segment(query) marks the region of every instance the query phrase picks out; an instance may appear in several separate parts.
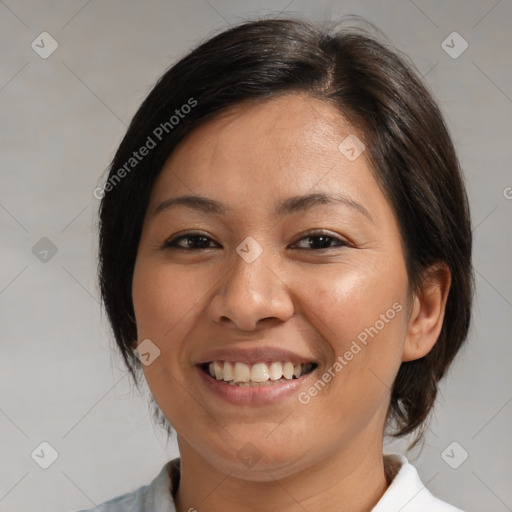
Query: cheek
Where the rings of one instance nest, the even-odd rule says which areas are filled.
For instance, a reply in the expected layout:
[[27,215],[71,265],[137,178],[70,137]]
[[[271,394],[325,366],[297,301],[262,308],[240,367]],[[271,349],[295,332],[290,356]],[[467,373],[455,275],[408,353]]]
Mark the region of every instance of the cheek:
[[197,316],[207,292],[212,287],[195,271],[187,271],[183,266],[178,269],[166,264],[141,259],[135,266],[132,288],[133,301],[139,341],[150,338],[160,349],[160,355],[149,365],[142,365],[144,376],[155,400],[173,427],[183,435],[192,423],[208,424],[209,418],[190,396],[185,384],[186,377],[184,373],[190,365],[186,357],[186,341],[191,329],[196,322]]
[[401,361],[405,332],[405,302],[407,298],[407,277],[405,269],[397,265],[393,268],[385,268],[365,264],[364,268],[336,269],[330,274],[310,276],[305,287],[307,295],[308,310],[314,313],[309,315],[309,320],[331,348],[333,360],[329,364],[328,368],[338,360],[343,367],[337,366],[338,371],[332,370],[337,375],[343,373],[345,377],[337,380],[349,379],[359,385],[362,379],[376,379],[372,372],[381,377],[387,385],[391,385]]
[[[342,341],[348,336],[352,338],[375,324],[386,311],[393,308],[393,304],[397,302],[403,305],[406,295],[406,287],[407,281],[400,272],[395,272],[391,269],[380,270],[367,266],[363,268],[355,268],[345,271],[337,269],[320,277],[316,275],[307,280],[307,301],[315,312],[329,339],[338,339]],[[390,316],[396,316],[390,311]]]
[[146,338],[157,340],[165,340],[167,345],[173,339],[180,339],[177,335],[181,326],[186,325],[188,317],[193,317],[195,309],[201,307],[201,301],[205,299],[209,287],[207,282],[202,278],[204,274],[200,275],[192,269],[188,270],[184,267],[175,270],[168,265],[154,263],[145,265],[141,263],[135,267],[132,292],[139,341]]
[[353,269],[340,272],[338,268],[332,276],[310,276],[307,285],[308,320],[323,337],[331,349],[332,357],[321,370],[317,379],[299,398],[304,415],[321,419],[318,429],[319,437],[332,438],[332,432],[339,432],[341,440],[346,435],[355,435],[369,424],[376,414],[380,421],[384,421],[388,405],[390,390],[401,362],[401,356],[404,336],[406,285],[407,281],[400,272],[394,272],[390,268],[388,273],[375,272],[365,265],[364,269]]

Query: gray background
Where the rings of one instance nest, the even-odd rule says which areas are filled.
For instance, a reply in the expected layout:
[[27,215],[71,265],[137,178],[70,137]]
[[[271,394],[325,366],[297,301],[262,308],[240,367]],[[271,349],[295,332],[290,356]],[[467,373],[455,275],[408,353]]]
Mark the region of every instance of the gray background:
[[[1,152],[0,223],[2,236],[0,275],[0,320],[3,349],[0,364],[0,426],[1,432],[0,509],[4,511],[67,511],[90,506],[149,482],[177,451],[174,442],[166,446],[165,434],[151,423],[146,397],[135,392],[115,351],[99,301],[96,275],[97,201],[92,194],[139,104],[165,69],[201,41],[224,28],[252,16],[293,15],[315,20],[356,13],[377,24],[397,48],[408,54],[440,103],[458,150],[467,181],[474,223],[476,290],[474,321],[467,345],[441,387],[441,393],[423,451],[408,455],[432,493],[469,511],[512,511],[512,445],[510,431],[512,416],[511,339],[512,277],[511,210],[512,29],[512,4],[511,0],[453,1],[245,1],[212,0],[146,1],[36,1],[0,0],[0,92]],[[59,453],[49,469],[42,469],[30,455],[45,440]],[[456,30],[470,46],[459,58],[452,58],[441,45]],[[38,37],[45,30],[58,42],[58,49],[45,60],[31,48],[32,40],[49,51],[49,40]],[[58,250],[53,256],[46,240],[32,247],[46,236]],[[461,48],[461,40],[448,40],[453,52]],[[389,450],[404,450],[405,442],[389,445]],[[455,470],[443,458],[456,466],[468,452],[468,458]],[[38,448],[39,461],[50,455]]]

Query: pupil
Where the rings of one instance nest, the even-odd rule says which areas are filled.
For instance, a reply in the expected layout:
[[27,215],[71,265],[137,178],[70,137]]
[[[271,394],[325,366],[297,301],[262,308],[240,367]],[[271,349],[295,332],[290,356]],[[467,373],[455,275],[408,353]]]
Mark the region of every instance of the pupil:
[[[190,237],[189,242],[189,247],[192,246],[192,248],[197,247],[203,248],[204,247],[207,243],[207,241],[205,245],[206,237],[199,235],[194,236]],[[199,242],[198,244],[197,242],[198,240],[202,240],[204,242],[203,243]]]
[[[310,243],[310,247],[313,247],[319,245],[323,247],[321,248],[324,248],[323,245],[328,245],[328,243],[331,239],[331,237],[324,235],[319,235],[317,236],[309,238],[314,242]],[[315,240],[318,241],[322,240],[327,243],[321,244],[323,243],[318,244]]]

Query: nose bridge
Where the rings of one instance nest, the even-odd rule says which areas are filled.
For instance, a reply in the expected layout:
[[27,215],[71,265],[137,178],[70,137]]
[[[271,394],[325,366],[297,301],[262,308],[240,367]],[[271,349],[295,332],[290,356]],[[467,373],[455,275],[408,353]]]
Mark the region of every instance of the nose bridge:
[[221,286],[212,300],[210,314],[213,320],[220,322],[230,320],[240,328],[246,330],[255,329],[259,320],[270,318],[277,318],[284,321],[293,315],[293,302],[286,285],[279,277],[277,259],[269,248],[265,248],[252,237],[247,237],[236,249],[236,254],[233,255],[233,263]]

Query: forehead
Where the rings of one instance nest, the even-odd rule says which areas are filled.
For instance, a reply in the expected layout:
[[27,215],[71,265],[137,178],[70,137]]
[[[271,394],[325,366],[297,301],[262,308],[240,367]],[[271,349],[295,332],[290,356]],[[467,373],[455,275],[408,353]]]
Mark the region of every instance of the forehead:
[[228,115],[224,114],[197,127],[179,144],[167,161],[154,187],[157,194],[163,188],[167,194],[175,192],[201,193],[221,187],[225,197],[231,190],[273,193],[286,190],[298,192],[297,187],[302,187],[304,192],[321,180],[325,187],[338,187],[344,183],[353,182],[357,174],[359,180],[371,178],[364,153],[354,161],[349,161],[339,150],[340,143],[348,136],[354,136],[357,132],[332,104],[301,94],[290,94],[260,102],[237,105]]
[[259,146],[263,146],[272,153],[283,151],[322,152],[333,146],[343,133],[353,131],[349,124],[333,105],[304,95],[292,94],[256,103],[247,102],[236,106],[233,110],[196,128],[176,149],[170,160],[177,158],[188,158],[192,156],[187,150],[187,139],[194,138],[194,143],[205,144],[204,152],[200,147],[199,153],[208,152],[208,148],[215,149],[218,155],[225,154],[242,157],[248,150],[250,155],[257,151]]

